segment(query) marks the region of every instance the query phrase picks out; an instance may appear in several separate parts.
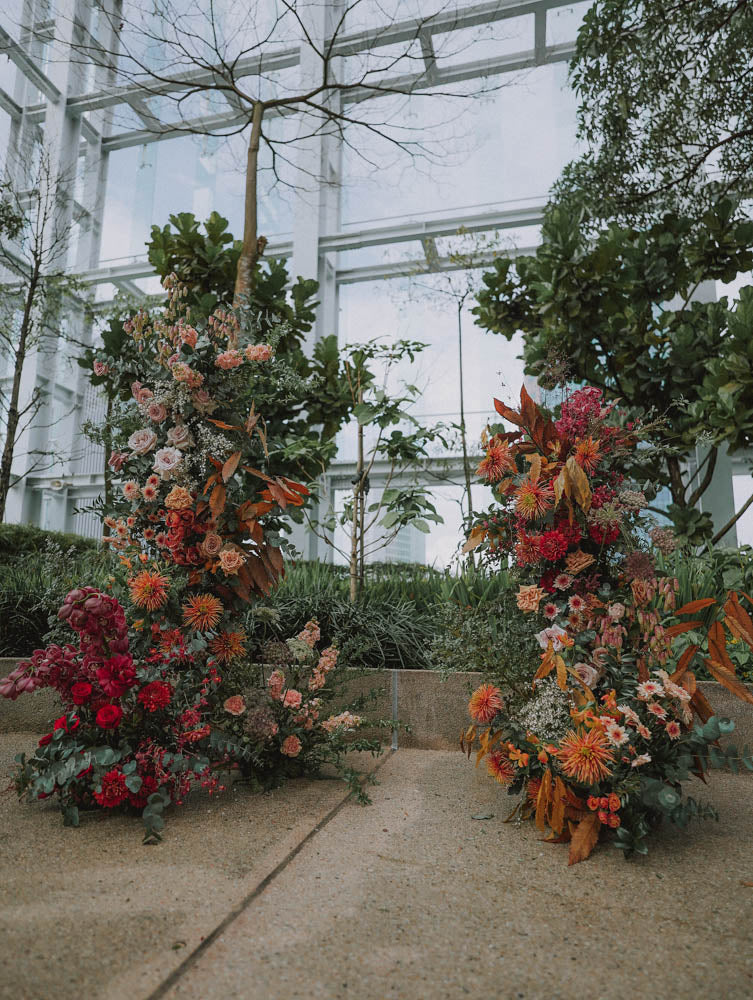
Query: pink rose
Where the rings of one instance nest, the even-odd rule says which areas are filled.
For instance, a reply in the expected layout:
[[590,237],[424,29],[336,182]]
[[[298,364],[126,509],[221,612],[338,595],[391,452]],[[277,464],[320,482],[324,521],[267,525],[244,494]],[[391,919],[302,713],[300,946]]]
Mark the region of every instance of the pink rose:
[[302,694],[298,691],[294,689],[289,689],[285,694],[283,701],[283,706],[289,708],[295,709],[299,708],[302,702]]
[[193,440],[187,426],[183,424],[178,424],[167,431],[167,440],[170,445],[176,448],[185,450],[193,444]]
[[589,664],[584,662],[580,662],[573,665],[573,669],[575,673],[582,682],[589,687],[593,686],[599,678],[599,673],[596,668]]
[[128,440],[128,445],[134,454],[143,455],[147,453],[153,449],[157,442],[157,436],[154,431],[147,429],[141,429],[132,433]]
[[108,464],[115,472],[119,472],[128,457],[128,454],[123,452],[112,452],[108,460]]
[[142,405],[148,403],[153,397],[153,392],[147,388],[142,388],[138,390],[136,397],[137,402]]
[[148,405],[147,412],[150,420],[156,423],[160,423],[166,419],[167,415],[167,410],[163,404],[153,402]]
[[214,557],[218,555],[222,548],[223,544],[223,540],[221,536],[214,532],[209,532],[204,538],[201,548],[208,557]]
[[197,389],[192,396],[194,407],[201,413],[211,413],[216,409],[218,405],[211,397],[208,391],[204,389]]
[[153,466],[154,470],[164,478],[169,475],[177,468],[181,461],[183,456],[177,448],[171,447],[159,449],[155,454]]
[[108,365],[106,363],[99,361],[94,361],[93,366],[94,374],[97,376],[103,376],[109,373],[110,370]]
[[220,552],[219,557],[220,563],[223,570],[226,575],[237,575],[241,567],[245,562],[245,557],[243,553],[235,549],[226,549]]
[[141,388],[143,384],[139,381],[134,381],[131,385],[131,390],[133,398],[137,398],[137,393]]

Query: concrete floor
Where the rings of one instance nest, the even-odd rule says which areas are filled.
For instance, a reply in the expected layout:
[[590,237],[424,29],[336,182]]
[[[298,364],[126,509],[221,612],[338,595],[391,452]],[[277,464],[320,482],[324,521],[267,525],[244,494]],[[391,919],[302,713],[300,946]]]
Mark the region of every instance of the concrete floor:
[[[402,750],[381,765],[371,807],[342,806],[343,788],[335,781],[297,782],[267,796],[251,796],[243,787],[213,801],[198,797],[170,818],[162,846],[142,848],[138,820],[90,815],[80,830],[65,830],[51,806],[18,804],[11,795],[0,800],[0,997],[10,1000],[149,1000],[187,998],[194,1000],[272,1000],[495,997],[552,1000],[650,997],[743,999],[753,996],[753,886],[753,792],[751,779],[716,774],[710,787],[693,792],[716,803],[723,820],[656,834],[649,858],[627,862],[612,847],[599,847],[590,861],[568,869],[566,847],[542,843],[532,825],[503,824],[511,801],[458,752]],[[2,776],[23,739],[3,736]]]

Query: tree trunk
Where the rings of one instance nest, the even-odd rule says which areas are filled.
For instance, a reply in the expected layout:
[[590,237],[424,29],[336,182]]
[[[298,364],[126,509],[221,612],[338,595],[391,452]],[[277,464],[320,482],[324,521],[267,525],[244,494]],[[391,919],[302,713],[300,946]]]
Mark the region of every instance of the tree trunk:
[[245,186],[244,230],[242,251],[238,262],[233,305],[238,308],[251,289],[253,276],[259,253],[259,241],[257,233],[258,217],[257,194],[258,156],[264,105],[258,100],[253,109],[251,132],[249,140]]
[[682,476],[679,458],[671,456],[666,459],[670,482],[670,489],[673,502],[679,506],[686,507],[685,494],[685,486],[682,480]]
[[[470,531],[473,518],[472,490],[471,473],[468,458],[464,403],[463,364],[462,319],[463,298],[458,304],[457,318],[458,324],[459,389],[460,393],[460,428],[464,475],[466,487],[466,493],[468,508],[468,515],[465,528]],[[475,565],[472,551],[469,556],[470,564]]]
[[113,502],[112,485],[112,470],[109,464],[109,461],[112,454],[112,424],[113,398],[108,392],[105,422],[103,433],[104,455],[104,481],[105,509],[107,512],[111,511]]
[[[361,513],[361,500],[363,492],[364,456],[364,449],[363,426],[359,421],[358,428],[358,445],[356,475],[354,485],[352,522],[351,531],[350,574],[350,602],[354,603],[358,595],[360,578],[359,567],[359,550],[363,560],[363,523]],[[359,404],[363,402],[363,390],[359,388],[358,397]]]
[[18,427],[20,418],[19,407],[20,386],[26,357],[28,340],[32,325],[32,314],[39,278],[39,262],[35,260],[26,295],[18,343],[15,353],[13,379],[7,413],[6,434],[0,466],[0,524],[4,521],[10,485],[11,471]]

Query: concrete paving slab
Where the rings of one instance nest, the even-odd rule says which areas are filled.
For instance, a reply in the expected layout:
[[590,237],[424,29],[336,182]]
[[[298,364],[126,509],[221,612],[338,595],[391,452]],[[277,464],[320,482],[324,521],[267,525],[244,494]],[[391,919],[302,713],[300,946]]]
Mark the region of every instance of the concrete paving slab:
[[[147,997],[259,882],[270,873],[348,793],[341,780],[298,780],[267,794],[254,794],[240,783],[211,799],[201,792],[191,796],[183,808],[170,812],[162,845],[143,847],[140,818],[84,812],[81,829],[64,829],[58,808],[48,803],[19,803],[12,791],[0,798],[0,999],[16,1000],[97,1000]],[[0,788],[5,789],[15,753],[33,748],[37,736],[17,733],[0,737]],[[359,755],[358,766],[364,770],[373,765],[373,758]],[[344,807],[357,811],[363,808],[354,803]]]
[[[456,1000],[486,996],[527,1000],[632,1000],[635,996],[744,999],[753,995],[753,888],[742,883],[753,882],[753,802],[746,778],[716,774],[708,789],[698,785],[693,792],[716,803],[723,821],[697,824],[685,833],[668,828],[654,835],[649,858],[627,861],[612,847],[600,846],[590,861],[568,869],[566,847],[543,843],[532,824],[503,824],[512,801],[459,753],[402,750],[383,764],[372,809],[340,812],[194,962],[171,987],[152,996],[169,1000],[386,1000]],[[472,819],[492,812],[492,819]]]

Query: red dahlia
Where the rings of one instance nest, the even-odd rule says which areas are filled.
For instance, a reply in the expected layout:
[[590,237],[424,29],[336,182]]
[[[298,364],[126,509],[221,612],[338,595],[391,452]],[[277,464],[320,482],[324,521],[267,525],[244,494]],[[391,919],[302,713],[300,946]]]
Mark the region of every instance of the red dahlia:
[[118,806],[128,798],[128,790],[126,786],[126,777],[119,769],[115,768],[105,773],[101,780],[101,790],[98,792],[94,791],[94,798],[100,805],[106,808],[112,808]]
[[148,712],[154,712],[164,708],[170,703],[173,691],[171,685],[165,682],[155,681],[145,686],[138,694],[138,700]]

